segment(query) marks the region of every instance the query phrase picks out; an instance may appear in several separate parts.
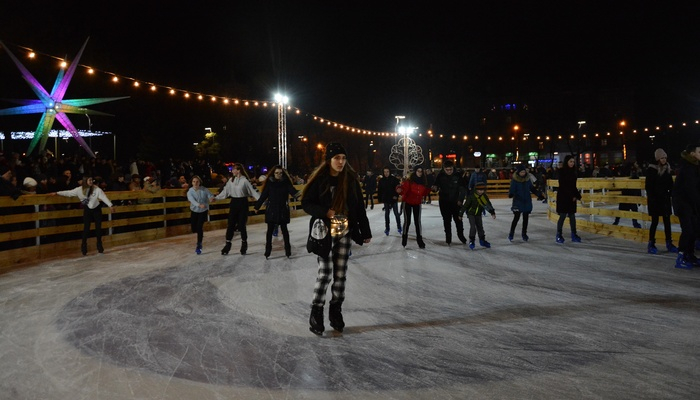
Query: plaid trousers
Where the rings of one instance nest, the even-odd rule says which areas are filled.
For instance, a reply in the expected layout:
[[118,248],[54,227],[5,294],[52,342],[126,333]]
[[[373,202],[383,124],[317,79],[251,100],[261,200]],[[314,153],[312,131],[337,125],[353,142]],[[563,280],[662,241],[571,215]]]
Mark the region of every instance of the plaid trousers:
[[319,267],[312,302],[312,306],[323,307],[325,303],[326,291],[331,279],[332,272],[333,282],[331,289],[332,295],[331,304],[342,304],[344,298],[347,263],[351,241],[350,234],[344,236],[339,238],[333,238],[331,254],[327,258],[317,257]]

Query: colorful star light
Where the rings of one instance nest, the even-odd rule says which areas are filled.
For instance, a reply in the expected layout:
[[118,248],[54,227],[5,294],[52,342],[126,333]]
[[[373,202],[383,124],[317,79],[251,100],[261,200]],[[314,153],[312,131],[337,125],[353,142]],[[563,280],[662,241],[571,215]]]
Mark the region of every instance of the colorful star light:
[[54,120],[58,120],[61,124],[93,158],[95,155],[81,136],[66,114],[85,114],[113,116],[109,114],[84,108],[85,106],[123,99],[129,97],[98,98],[66,100],[63,99],[69,84],[79,63],[80,58],[87,44],[88,39],[84,44],[67,70],[61,69],[50,95],[44,88],[9,50],[0,40],[0,47],[4,48],[21,72],[23,77],[40,100],[10,100],[23,106],[0,110],[0,115],[13,115],[43,113],[28,150],[26,154],[31,154],[40,139],[39,153],[45,149],[49,132],[52,127]]

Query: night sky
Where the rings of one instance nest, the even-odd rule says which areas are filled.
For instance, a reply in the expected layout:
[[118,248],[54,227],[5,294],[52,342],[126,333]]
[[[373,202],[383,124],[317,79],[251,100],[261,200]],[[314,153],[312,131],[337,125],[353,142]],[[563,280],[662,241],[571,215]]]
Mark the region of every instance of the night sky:
[[[101,70],[194,92],[269,101],[277,90],[286,93],[294,106],[308,113],[363,129],[393,132],[397,115],[406,115],[419,130],[461,134],[474,131],[492,106],[505,103],[526,103],[538,98],[573,98],[580,92],[591,98],[626,92],[635,100],[627,116],[640,124],[668,123],[682,119],[697,119],[700,88],[697,26],[698,6],[665,3],[571,1],[425,2],[231,1],[195,2],[179,8],[175,2],[127,1],[111,2],[89,1],[4,1],[0,6],[0,39],[21,59],[20,45],[51,55],[73,58],[85,40],[90,38],[81,62]],[[171,138],[169,145],[182,147],[209,126],[217,131],[276,132],[276,112],[224,110],[220,107],[155,96],[126,86],[116,87],[98,79],[76,76],[65,98],[127,96],[131,99],[90,107],[116,116],[92,118],[93,130],[112,130],[135,146],[147,146],[142,137]],[[35,98],[4,51],[0,53],[0,98]],[[0,130],[35,130],[39,115],[24,117],[0,117]],[[50,90],[57,72],[46,62],[33,64],[24,58],[26,67]],[[287,120],[291,131],[308,129],[309,121]],[[242,149],[251,149],[249,135],[234,136]],[[71,117],[79,129],[85,128],[80,116]],[[1,109],[13,104],[1,102]]]

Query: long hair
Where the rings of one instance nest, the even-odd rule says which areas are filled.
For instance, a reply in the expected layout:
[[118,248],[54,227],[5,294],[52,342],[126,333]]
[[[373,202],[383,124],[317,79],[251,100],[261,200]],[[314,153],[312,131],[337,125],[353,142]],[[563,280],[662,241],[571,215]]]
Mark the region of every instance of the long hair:
[[[331,206],[332,209],[338,211],[347,209],[347,199],[350,191],[355,189],[355,184],[359,182],[359,177],[350,164],[346,162],[345,166],[338,176],[338,184],[335,190]],[[331,159],[322,162],[312,173],[306,183],[302,192],[302,199],[307,189],[315,180],[330,177]],[[330,191],[330,185],[326,185],[320,189],[322,194]]]
[[275,180],[274,175],[274,171],[277,169],[281,169],[283,172],[282,179],[281,177],[280,181],[284,181],[286,180],[291,183],[293,184],[293,181],[287,170],[285,169],[280,165],[276,165],[267,171],[269,172],[266,174],[266,178],[261,188],[261,193],[265,188],[268,182],[272,179],[273,181]]
[[[247,179],[250,180],[250,179],[244,167],[241,163],[234,163],[233,167],[240,170],[242,175]],[[232,176],[232,173],[231,174]]]
[[92,176],[86,175],[84,175],[82,179],[81,185],[83,194],[87,196],[88,198],[92,193],[92,185],[88,185],[87,180]]

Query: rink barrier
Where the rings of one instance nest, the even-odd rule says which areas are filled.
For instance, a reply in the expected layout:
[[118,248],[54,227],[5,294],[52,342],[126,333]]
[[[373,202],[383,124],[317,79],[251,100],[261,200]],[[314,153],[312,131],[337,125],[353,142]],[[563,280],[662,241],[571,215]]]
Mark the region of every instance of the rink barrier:
[[[63,256],[79,254],[83,228],[82,218],[83,211],[77,198],[34,194],[27,194],[13,200],[9,197],[0,197],[0,274],[19,265]],[[180,235],[191,234],[189,202],[184,189],[163,189],[154,193],[143,191],[111,191],[105,193],[116,208],[112,214],[106,206],[102,207],[102,239],[105,250],[118,246],[161,239]],[[204,231],[226,229],[230,198],[212,203]],[[254,210],[255,198],[249,198],[249,224],[264,222],[264,204],[258,215]],[[300,207],[300,202],[290,197],[290,213],[292,217],[306,215]],[[95,252],[94,226],[87,244],[91,252]],[[295,185],[300,191],[304,185]],[[215,195],[219,189],[210,189]]]
[[[577,186],[583,197],[577,207],[576,218],[577,230],[605,236],[614,237],[647,243],[651,218],[647,213],[647,201],[645,187],[645,176],[635,180],[627,177],[614,177],[612,178],[577,178]],[[548,219],[556,223],[559,217],[556,211],[556,190],[559,182],[555,179],[547,180]],[[655,239],[657,246],[665,247],[665,236],[662,218],[659,218]],[[673,214],[671,218],[673,243],[677,245],[680,235],[680,225],[677,217]],[[639,212],[618,210],[619,203],[628,203],[637,204]],[[641,196],[626,196],[621,194],[621,189],[641,189]],[[632,227],[632,219],[636,219],[641,225],[641,229]],[[616,217],[621,217],[619,225],[612,225]],[[565,221],[564,232],[568,231],[568,221]]]
[[[63,256],[79,254],[82,231],[82,211],[76,198],[42,195],[23,195],[16,200],[6,197],[0,197],[0,274],[20,265]],[[113,215],[103,207],[103,244],[106,249],[131,244],[190,234],[189,218],[190,212],[185,189],[163,189],[155,193],[140,191],[107,192],[107,196],[117,206]],[[583,203],[579,205],[577,212],[577,228],[582,231],[642,242],[647,242],[650,218],[646,213],[646,199],[644,189],[644,179],[614,178],[579,178],[577,184],[582,193]],[[213,203],[204,230],[208,231],[226,228],[229,203],[227,199]],[[490,180],[488,184],[488,194],[493,199],[507,197],[510,180]],[[549,180],[547,189],[548,199],[548,218],[556,224],[558,217],[555,210],[557,180]],[[260,214],[254,214],[254,198],[249,198],[249,224],[264,222],[264,205]],[[291,217],[305,216],[299,202],[290,198]],[[639,212],[617,210],[620,202],[641,204]],[[677,244],[680,233],[678,218],[672,215],[673,241]],[[620,192],[622,188],[642,189],[642,196],[622,196]],[[663,225],[660,221],[656,237],[657,244],[665,244]],[[635,218],[643,225],[642,230],[631,227],[631,218]],[[89,248],[94,252],[94,231],[88,242]],[[620,225],[614,226],[612,222],[616,216],[622,217]],[[438,201],[440,195],[432,193],[432,201]],[[300,191],[304,185],[296,185]],[[218,189],[211,189],[213,193],[218,193]],[[52,206],[56,210],[46,210]]]

